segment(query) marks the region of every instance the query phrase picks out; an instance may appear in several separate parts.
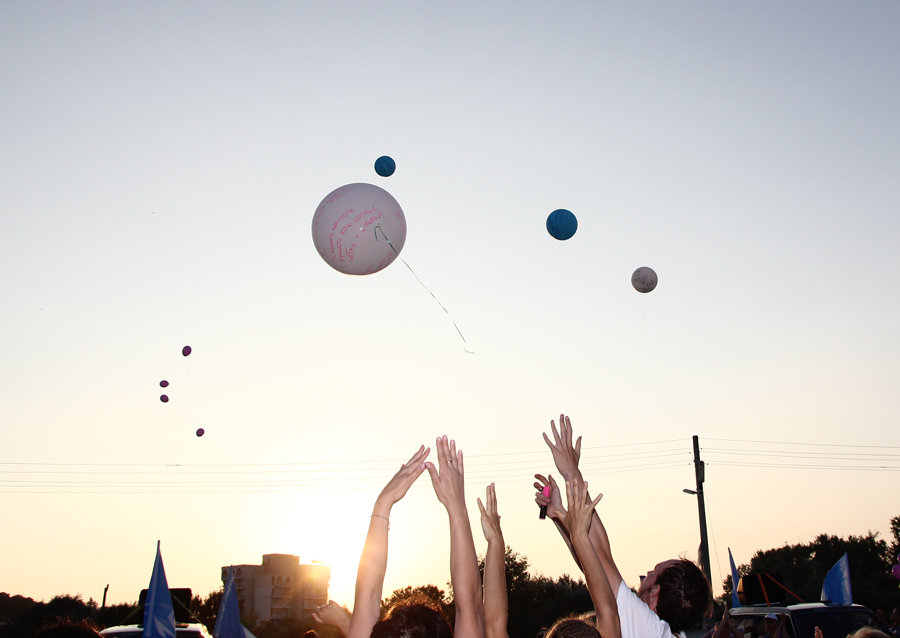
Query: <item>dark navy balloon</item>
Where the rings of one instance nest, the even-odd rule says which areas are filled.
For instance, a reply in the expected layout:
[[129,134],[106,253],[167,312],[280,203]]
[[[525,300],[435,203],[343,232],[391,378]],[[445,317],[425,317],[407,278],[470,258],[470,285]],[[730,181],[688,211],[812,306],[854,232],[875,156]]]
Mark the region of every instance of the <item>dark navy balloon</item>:
[[160,387],[164,388],[168,387],[169,383],[167,380],[161,380],[159,384],[160,386]]
[[160,397],[160,401],[164,403],[166,403],[169,401],[169,397],[165,394],[162,394]]
[[566,209],[556,209],[548,217],[546,223],[547,232],[557,240],[568,240],[574,235],[577,229],[577,220],[574,214],[570,211]]
[[396,162],[389,156],[380,156],[376,161],[374,165],[376,173],[380,176],[385,177],[391,176],[396,171]]
[[198,428],[196,431],[196,436],[198,437],[202,437],[205,433],[205,432],[204,428]]
[[192,351],[192,350],[191,346],[187,345],[183,347],[182,351],[182,355],[186,357],[190,355]]

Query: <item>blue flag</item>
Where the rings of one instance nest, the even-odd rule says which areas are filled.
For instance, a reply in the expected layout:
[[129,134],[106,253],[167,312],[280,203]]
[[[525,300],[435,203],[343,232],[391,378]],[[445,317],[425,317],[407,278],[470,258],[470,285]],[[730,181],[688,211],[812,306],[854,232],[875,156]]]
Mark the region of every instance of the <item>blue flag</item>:
[[142,638],[175,638],[175,623],[174,610],[162,560],[159,541],[158,541],[156,557],[145,601],[143,621]]
[[730,548],[728,550],[730,564],[732,579],[732,607],[740,607],[740,601],[738,595],[738,586],[741,578],[735,566],[735,565]]
[[835,564],[826,575],[824,581],[821,594],[821,600],[824,602],[829,602],[833,604],[848,605],[852,604],[852,595],[850,579],[848,558],[846,552]]
[[229,569],[213,632],[214,638],[245,638],[245,630],[241,623],[240,616],[239,602],[234,581],[233,570]]

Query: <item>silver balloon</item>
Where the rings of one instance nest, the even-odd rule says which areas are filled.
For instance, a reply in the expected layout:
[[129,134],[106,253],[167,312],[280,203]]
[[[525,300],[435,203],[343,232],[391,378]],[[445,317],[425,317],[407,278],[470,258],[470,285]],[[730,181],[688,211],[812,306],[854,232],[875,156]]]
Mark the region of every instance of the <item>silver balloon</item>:
[[655,289],[658,283],[658,278],[656,272],[650,267],[643,266],[636,269],[632,275],[631,281],[635,290],[641,293],[648,293]]

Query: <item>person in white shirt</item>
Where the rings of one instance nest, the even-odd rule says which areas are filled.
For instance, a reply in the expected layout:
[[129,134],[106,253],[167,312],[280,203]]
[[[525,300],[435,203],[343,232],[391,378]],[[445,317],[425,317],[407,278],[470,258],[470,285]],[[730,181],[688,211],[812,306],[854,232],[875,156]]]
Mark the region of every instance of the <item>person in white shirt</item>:
[[[590,539],[599,557],[611,588],[615,592],[622,638],[675,638],[701,620],[711,605],[711,589],[709,583],[697,565],[687,559],[670,559],[657,564],[643,580],[636,594],[626,585],[613,559],[606,530],[599,516],[594,512],[590,528]],[[557,468],[565,481],[584,480],[577,465],[580,459],[581,436],[574,443],[570,418],[561,414],[559,430],[551,420],[552,442],[545,432],[543,437],[550,449]],[[559,490],[553,477],[536,474],[536,503],[547,508],[547,515],[552,519],[571,548],[570,534],[565,526],[566,511],[563,507]],[[541,490],[546,484],[551,486],[550,496],[544,496]]]

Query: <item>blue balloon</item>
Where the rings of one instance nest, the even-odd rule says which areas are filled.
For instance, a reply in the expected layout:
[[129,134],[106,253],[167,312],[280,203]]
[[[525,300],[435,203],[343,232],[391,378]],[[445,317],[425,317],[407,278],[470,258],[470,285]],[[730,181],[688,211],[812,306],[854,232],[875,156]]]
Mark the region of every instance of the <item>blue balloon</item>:
[[376,161],[374,165],[376,173],[380,176],[385,177],[391,176],[396,171],[396,162],[389,156],[380,156]]
[[547,232],[557,240],[567,240],[574,235],[577,229],[577,220],[574,214],[570,211],[566,209],[556,209],[548,217],[546,223]]

